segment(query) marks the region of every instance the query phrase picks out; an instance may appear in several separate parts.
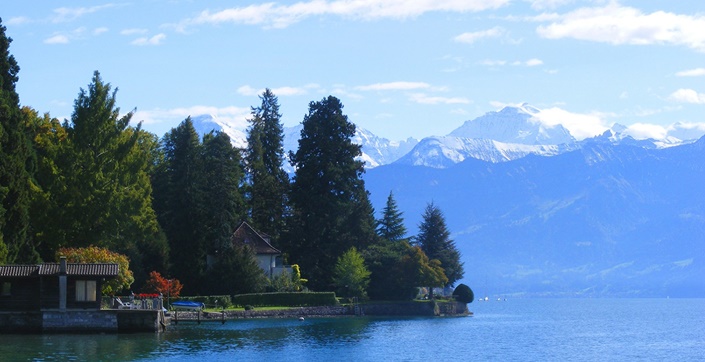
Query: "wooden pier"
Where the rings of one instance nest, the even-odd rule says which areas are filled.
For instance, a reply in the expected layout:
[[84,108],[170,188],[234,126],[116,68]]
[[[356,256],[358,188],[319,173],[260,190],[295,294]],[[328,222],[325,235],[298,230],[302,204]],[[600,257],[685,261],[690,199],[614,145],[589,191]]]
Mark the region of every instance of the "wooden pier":
[[[171,321],[175,326],[180,322],[196,322],[198,325],[202,322],[221,322],[223,325],[226,321],[225,316],[225,312],[206,312],[200,311],[182,312],[180,317],[178,310],[174,310]],[[219,316],[215,318],[212,317],[217,314],[219,314]]]

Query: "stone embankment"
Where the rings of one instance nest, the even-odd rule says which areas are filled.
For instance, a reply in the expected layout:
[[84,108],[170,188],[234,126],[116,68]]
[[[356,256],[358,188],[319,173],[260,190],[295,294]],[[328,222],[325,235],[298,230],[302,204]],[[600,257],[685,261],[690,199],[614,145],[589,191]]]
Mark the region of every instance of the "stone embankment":
[[260,310],[256,308],[251,310],[241,311],[203,312],[199,315],[192,311],[185,311],[171,312],[171,320],[221,320],[253,318],[288,318],[311,317],[331,317],[360,315],[371,316],[466,316],[471,315],[465,303],[455,302],[401,302],[397,303],[365,303],[354,306],[333,306],[303,307],[275,310]]

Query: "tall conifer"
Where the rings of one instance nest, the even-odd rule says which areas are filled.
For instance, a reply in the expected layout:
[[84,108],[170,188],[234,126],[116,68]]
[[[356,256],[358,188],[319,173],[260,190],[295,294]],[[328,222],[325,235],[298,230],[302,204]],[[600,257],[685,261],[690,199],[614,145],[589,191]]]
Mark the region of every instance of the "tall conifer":
[[260,97],[261,104],[258,108],[253,106],[247,136],[248,146],[246,152],[246,161],[249,183],[247,198],[252,224],[256,229],[269,235],[274,244],[278,245],[280,235],[284,227],[284,218],[287,208],[287,196],[289,185],[289,178],[283,167],[284,158],[283,139],[283,127],[280,121],[278,98],[267,88]]
[[419,234],[417,237],[417,242],[423,251],[431,260],[435,259],[439,260],[446,276],[448,280],[446,286],[453,286],[455,282],[461,279],[464,274],[463,264],[460,260],[460,254],[456,247],[455,243],[450,237],[450,233],[446,225],[445,218],[441,210],[434,203],[429,203],[427,206],[423,215],[423,219],[419,227]]
[[15,89],[15,85],[18,80],[19,67],[14,57],[9,52],[9,46],[12,40],[4,34],[6,30],[0,18],[0,263],[31,262],[37,261],[38,255],[31,244],[28,236],[31,178],[27,166],[31,164],[32,150],[26,133],[26,129],[19,106],[19,97]]
[[373,211],[362,177],[364,171],[363,162],[356,158],[361,154],[361,147],[350,140],[355,133],[355,127],[342,112],[343,106],[339,99],[330,96],[318,102],[310,102],[308,113],[304,119],[297,153],[289,153],[296,172],[290,196],[293,206],[293,213],[286,251],[291,253],[291,262],[301,264],[303,276],[309,279],[309,286],[317,290],[332,289],[332,269],[338,257],[353,246],[362,251],[376,239]]

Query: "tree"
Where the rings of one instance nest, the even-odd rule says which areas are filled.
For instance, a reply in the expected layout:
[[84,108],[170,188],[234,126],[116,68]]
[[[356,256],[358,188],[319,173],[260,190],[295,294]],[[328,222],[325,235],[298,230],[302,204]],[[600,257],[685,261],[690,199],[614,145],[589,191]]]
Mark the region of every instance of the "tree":
[[42,191],[33,210],[33,215],[43,222],[35,223],[32,231],[42,246],[42,256],[46,258],[60,247],[86,247],[92,245],[103,247],[125,254],[132,260],[134,270],[142,280],[146,279],[147,270],[165,267],[168,259],[168,247],[152,206],[152,187],[149,175],[155,143],[153,135],[140,129],[141,125],[130,127],[133,111],[121,116],[116,103],[116,90],[111,90],[110,84],[104,82],[96,70],[87,90],[81,89],[74,105],[74,110],[70,121],[66,120],[60,126],[46,116],[42,119],[35,116],[31,129],[35,132],[34,140],[39,154],[36,180]]
[[14,57],[9,52],[9,45],[13,40],[5,35],[6,30],[0,18],[0,263],[30,263],[38,261],[39,257],[34,248],[28,235],[28,231],[30,223],[29,214],[32,183],[30,166],[32,166],[33,152],[27,136],[24,121],[19,105],[19,97],[15,89],[15,85],[18,80],[19,67]]
[[458,280],[462,278],[464,273],[463,264],[460,260],[460,254],[456,247],[454,242],[450,237],[450,233],[447,228],[444,217],[440,209],[430,202],[427,206],[423,215],[423,219],[419,227],[420,232],[416,241],[421,248],[430,259],[435,259],[439,260],[442,267],[448,280],[445,286],[452,286]]
[[109,249],[92,246],[82,248],[62,248],[57,251],[56,256],[57,262],[60,256],[65,256],[68,263],[117,263],[119,270],[117,278],[110,280],[103,284],[102,289],[103,295],[112,295],[124,289],[128,290],[134,281],[133,274],[129,267],[130,263],[128,257],[122,254],[110,251]]
[[145,283],[142,289],[142,293],[149,293],[162,294],[163,296],[174,297],[174,298],[179,297],[183,286],[178,279],[168,279],[164,278],[161,274],[156,271],[149,272],[149,277]]
[[196,225],[199,230],[198,234],[203,236],[207,244],[207,248],[210,255],[216,254],[222,249],[229,246],[233,232],[245,215],[245,209],[243,197],[239,187],[243,182],[244,178],[239,150],[232,146],[229,136],[223,132],[211,133],[204,135],[202,147],[202,190],[202,223]]
[[420,247],[412,247],[407,255],[403,256],[401,264],[402,274],[405,276],[407,281],[412,281],[414,286],[428,286],[430,291],[430,298],[433,298],[432,287],[440,287],[447,284],[448,280],[441,265],[441,262],[436,259],[429,259]]
[[369,283],[369,279],[370,273],[364,263],[364,259],[354,246],[338,258],[337,262],[333,271],[333,283],[337,286],[338,295],[346,297],[356,297],[364,299],[367,297],[367,287]]
[[253,250],[248,245],[233,245],[222,250],[215,263],[207,272],[207,289],[210,294],[228,295],[260,292],[264,290],[268,282],[263,270],[259,267]]
[[246,162],[249,179],[247,198],[252,224],[255,228],[269,235],[274,245],[278,245],[279,238],[284,226],[284,219],[288,205],[287,197],[289,185],[289,177],[283,168],[284,156],[283,139],[284,141],[283,127],[280,121],[281,116],[277,97],[272,93],[270,89],[266,89],[260,97],[261,104],[258,108],[253,107],[249,124],[247,139]]
[[206,270],[206,257],[208,248],[198,226],[202,223],[203,193],[203,187],[201,159],[202,145],[189,116],[175,128],[165,134],[161,142],[161,150],[164,156],[152,177],[155,188],[155,206],[159,221],[163,228],[169,242],[171,253],[171,274],[180,279],[189,293],[196,293],[202,285]]
[[457,301],[464,303],[472,303],[474,300],[474,294],[470,287],[466,285],[461,283],[455,289],[452,295],[456,298]]
[[290,252],[291,259],[301,264],[307,275],[311,289],[317,290],[331,289],[331,274],[337,258],[352,247],[363,250],[376,239],[373,211],[362,177],[364,171],[363,164],[357,157],[361,155],[361,147],[350,140],[355,133],[355,127],[342,112],[343,105],[337,98],[330,96],[320,101],[309,103],[309,112],[304,118],[298,151],[290,154],[290,159],[296,170],[290,195],[293,211],[290,221],[286,249]]
[[377,234],[382,238],[389,241],[394,242],[406,239],[406,233],[407,231],[404,225],[403,214],[402,212],[398,210],[397,204],[392,192],[390,191],[383,213],[382,218],[377,223]]

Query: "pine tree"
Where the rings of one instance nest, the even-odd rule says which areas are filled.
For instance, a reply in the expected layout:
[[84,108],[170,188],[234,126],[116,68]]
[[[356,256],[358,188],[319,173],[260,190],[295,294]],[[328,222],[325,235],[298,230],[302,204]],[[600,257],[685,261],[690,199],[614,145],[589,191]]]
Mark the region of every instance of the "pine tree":
[[140,129],[140,125],[130,127],[132,111],[120,117],[120,109],[116,107],[116,93],[109,84],[102,81],[99,72],[95,72],[88,90],[81,89],[70,121],[60,124],[46,115],[42,118],[34,115],[31,128],[34,134],[35,147],[38,151],[36,180],[43,191],[36,195],[32,214],[39,222],[34,224],[33,231],[42,243],[43,258],[60,247],[74,247],[101,246],[128,256],[139,280],[146,279],[148,270],[162,268],[167,264],[168,248],[152,207],[152,188],[149,176],[153,153],[156,146],[153,135]]
[[384,239],[393,242],[404,240],[406,240],[406,235],[407,231],[404,225],[403,214],[402,212],[398,210],[397,204],[392,192],[390,191],[383,213],[382,217],[377,224],[377,234]]
[[202,200],[204,205],[201,209],[205,213],[202,217],[203,223],[198,226],[200,230],[199,234],[203,234],[210,254],[216,254],[225,247],[229,247],[234,229],[243,218],[245,209],[243,197],[239,187],[243,182],[243,174],[240,151],[232,146],[229,136],[223,132],[205,134],[203,141],[203,153],[202,157],[203,171],[202,179],[204,183]]
[[278,245],[279,237],[284,227],[284,218],[287,207],[287,196],[289,185],[289,178],[283,167],[284,158],[283,139],[283,127],[280,121],[281,116],[277,97],[272,93],[270,89],[266,89],[260,97],[262,103],[258,108],[253,107],[248,129],[246,159],[249,182],[248,203],[252,225],[257,229],[269,235],[274,245]]
[[427,206],[423,215],[423,220],[419,227],[420,232],[417,238],[417,242],[430,260],[436,259],[439,260],[446,276],[448,280],[446,286],[453,286],[455,282],[461,279],[464,273],[463,264],[460,260],[460,255],[455,245],[455,243],[450,237],[450,233],[446,225],[445,219],[440,209],[430,202]]
[[364,171],[363,162],[357,159],[361,152],[361,147],[350,140],[355,133],[355,127],[342,112],[343,105],[337,98],[330,96],[318,102],[310,102],[308,113],[304,119],[297,153],[290,153],[290,158],[296,171],[290,197],[294,208],[285,250],[290,252],[291,262],[299,263],[309,281],[308,285],[315,290],[332,289],[331,281],[332,269],[338,257],[353,246],[362,251],[376,239],[373,210],[361,176]]
[[170,245],[171,275],[181,280],[187,293],[195,294],[202,282],[206,271],[206,257],[208,250],[198,225],[202,222],[203,188],[201,157],[202,148],[199,137],[189,116],[175,128],[165,134],[161,142],[163,157],[162,163],[158,164],[153,179],[155,186],[155,206],[159,221],[163,228]]
[[19,67],[14,57],[9,52],[9,46],[12,40],[4,34],[6,30],[0,18],[0,264],[21,262],[28,263],[38,261],[38,255],[35,250],[28,235],[30,200],[31,176],[27,166],[32,164],[33,151],[26,133],[26,126],[19,105],[19,97],[15,89],[15,85],[18,80]]

